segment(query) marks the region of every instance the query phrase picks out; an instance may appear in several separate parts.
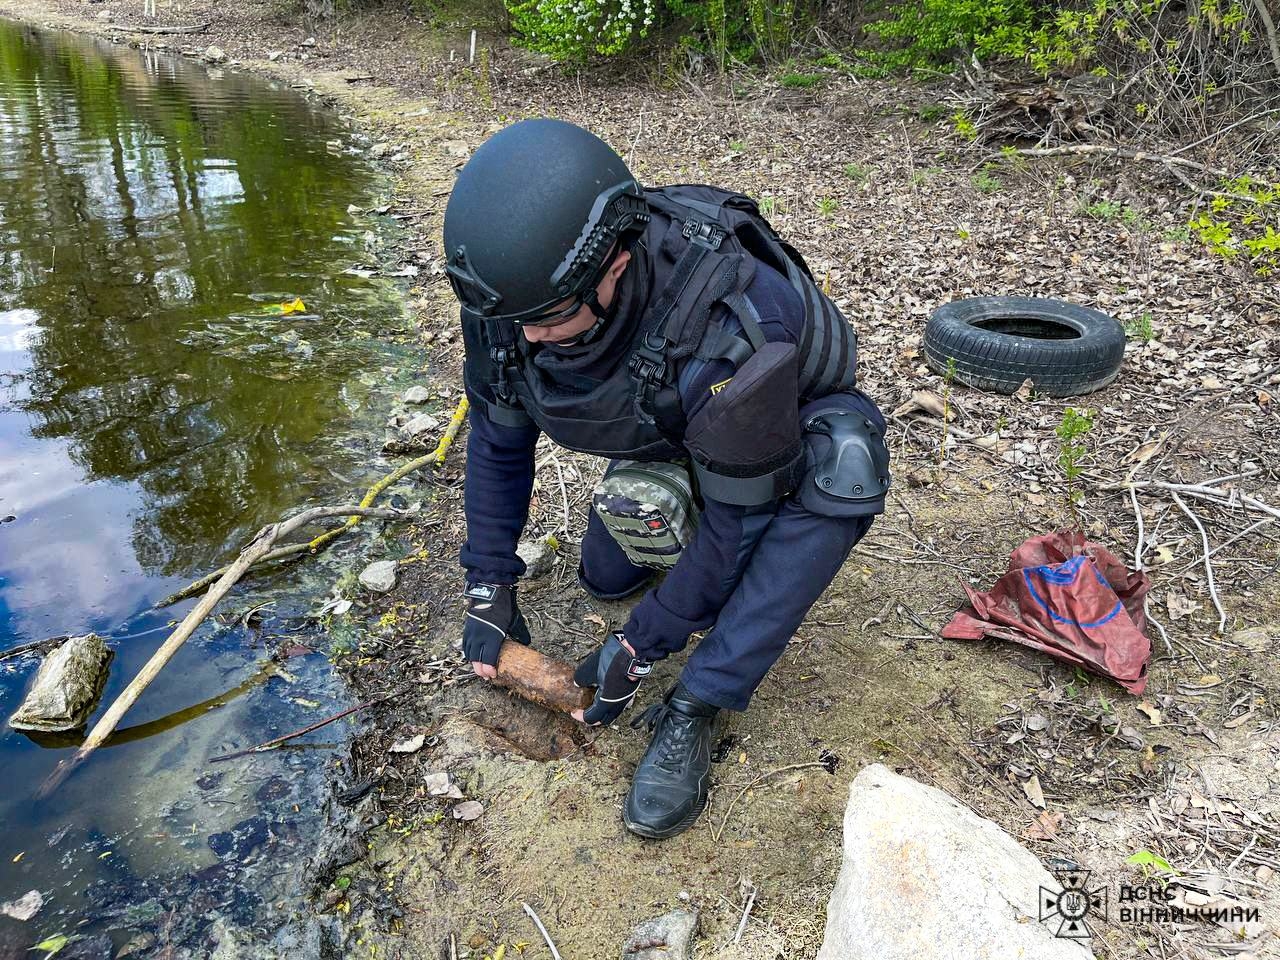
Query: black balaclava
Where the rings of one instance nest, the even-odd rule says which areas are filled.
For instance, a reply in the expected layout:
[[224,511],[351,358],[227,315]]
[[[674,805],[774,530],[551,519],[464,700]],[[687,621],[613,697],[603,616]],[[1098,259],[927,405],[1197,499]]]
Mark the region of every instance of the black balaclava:
[[536,344],[525,343],[525,349],[532,349],[533,362],[555,382],[571,390],[585,390],[607,378],[619,364],[628,361],[634,332],[648,305],[652,284],[650,256],[641,238],[630,244],[631,257],[615,288],[614,297],[607,312],[609,316],[596,336],[588,342],[562,346],[550,341]]

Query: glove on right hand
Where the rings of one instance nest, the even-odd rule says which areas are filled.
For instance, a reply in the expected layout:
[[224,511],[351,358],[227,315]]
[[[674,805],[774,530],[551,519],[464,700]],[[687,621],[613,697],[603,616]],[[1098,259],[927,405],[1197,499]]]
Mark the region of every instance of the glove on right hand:
[[574,682],[579,687],[596,687],[595,699],[583,713],[582,721],[591,725],[611,723],[624,711],[638,691],[640,683],[651,670],[652,662],[637,656],[627,644],[622,631],[614,631],[601,647],[581,662],[575,671]]
[[469,601],[463,628],[463,653],[468,661],[479,662],[496,667],[501,646],[504,640],[511,639],[527,646],[531,643],[529,629],[517,605],[514,586],[482,583],[473,583],[463,593]]

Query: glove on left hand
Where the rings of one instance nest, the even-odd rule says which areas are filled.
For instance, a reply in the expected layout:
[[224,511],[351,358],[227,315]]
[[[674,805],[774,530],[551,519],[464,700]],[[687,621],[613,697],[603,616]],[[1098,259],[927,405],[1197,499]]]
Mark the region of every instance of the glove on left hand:
[[637,657],[621,631],[615,631],[600,648],[581,662],[575,671],[574,682],[579,687],[597,687],[594,701],[583,713],[582,720],[591,725],[612,723],[624,711],[638,691],[640,683],[651,670],[652,661]]

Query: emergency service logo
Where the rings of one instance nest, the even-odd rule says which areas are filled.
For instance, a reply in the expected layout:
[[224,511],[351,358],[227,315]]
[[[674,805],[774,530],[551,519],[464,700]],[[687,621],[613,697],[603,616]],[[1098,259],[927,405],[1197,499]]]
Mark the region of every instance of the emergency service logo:
[[1089,889],[1087,885],[1091,871],[1080,869],[1054,871],[1054,875],[1062,888],[1057,891],[1041,886],[1039,890],[1039,918],[1041,922],[1056,922],[1055,936],[1061,938],[1082,939],[1091,937],[1094,933],[1088,922],[1089,917],[1107,921],[1108,899],[1106,888],[1101,886]]

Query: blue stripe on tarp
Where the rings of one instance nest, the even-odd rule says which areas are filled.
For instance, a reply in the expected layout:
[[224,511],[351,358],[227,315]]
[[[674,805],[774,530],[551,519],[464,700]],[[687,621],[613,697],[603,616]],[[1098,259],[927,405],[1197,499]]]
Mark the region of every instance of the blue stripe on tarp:
[[[1022,573],[1032,597],[1053,620],[1083,629],[1095,628],[1108,622],[1122,611],[1123,605],[1118,598],[1115,606],[1106,616],[1091,622],[1083,623],[1073,618],[1064,617],[1054,612],[1037,590],[1032,578],[1032,573],[1038,573],[1047,583],[1057,585],[1071,585],[1078,575],[1081,565],[1088,559],[1081,554],[1061,564],[1052,564],[1023,568]],[[1097,569],[1092,569],[1100,584],[1109,588],[1110,586]]]

